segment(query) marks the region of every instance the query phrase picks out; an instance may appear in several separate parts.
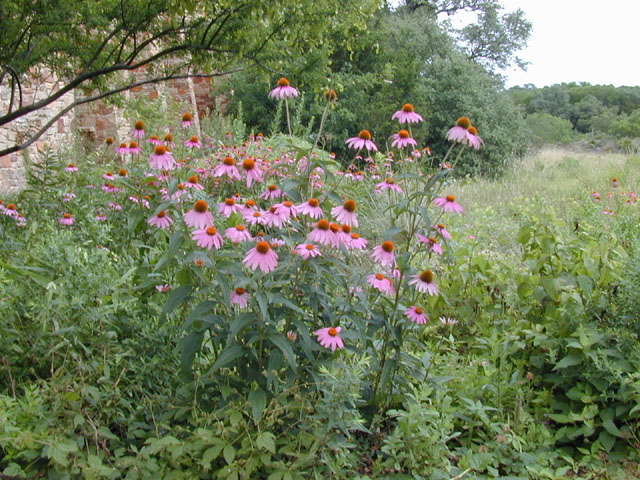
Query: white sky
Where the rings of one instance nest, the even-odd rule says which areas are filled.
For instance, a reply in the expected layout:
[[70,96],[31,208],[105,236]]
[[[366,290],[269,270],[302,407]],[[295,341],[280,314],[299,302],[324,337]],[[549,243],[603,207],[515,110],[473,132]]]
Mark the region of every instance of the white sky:
[[635,86],[640,85],[640,0],[499,0],[507,12],[521,8],[533,25],[533,31],[526,49],[518,53],[521,59],[530,62],[526,72],[519,69],[510,69],[503,73],[507,76],[507,87],[531,83],[539,87],[564,82],[581,81],[593,84],[605,84]]

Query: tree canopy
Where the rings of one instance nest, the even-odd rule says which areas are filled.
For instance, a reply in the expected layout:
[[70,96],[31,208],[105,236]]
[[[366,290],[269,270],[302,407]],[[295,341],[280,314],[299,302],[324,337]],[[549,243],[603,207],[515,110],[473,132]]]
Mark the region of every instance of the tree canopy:
[[[88,93],[87,97],[76,101],[55,117],[52,122],[74,106],[113,94],[143,83],[158,82],[172,78],[221,75],[255,66],[278,72],[284,61],[298,56],[336,47],[335,32],[347,32],[341,47],[348,49],[356,37],[355,33],[366,28],[368,19],[378,7],[379,0],[297,0],[293,2],[285,0],[149,0],[142,2],[135,0],[9,0],[0,3],[0,82],[11,90],[11,97],[7,110],[0,113],[0,127],[50,104],[68,92],[80,87]],[[43,99],[26,104],[21,89],[27,78],[48,75],[51,71],[61,82],[62,87]],[[1,155],[24,149],[42,134],[48,124],[21,144],[1,151]],[[143,68],[147,75],[143,80],[126,74]]]

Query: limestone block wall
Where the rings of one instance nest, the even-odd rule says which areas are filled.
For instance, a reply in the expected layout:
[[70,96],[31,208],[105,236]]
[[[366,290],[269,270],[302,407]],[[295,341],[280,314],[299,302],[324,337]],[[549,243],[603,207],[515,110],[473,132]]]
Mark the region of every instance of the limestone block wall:
[[[37,142],[27,149],[29,158],[37,161],[40,152],[47,146],[55,150],[59,146],[79,138],[88,149],[103,143],[108,136],[117,139],[128,139],[132,126],[126,121],[122,110],[99,101],[77,106],[56,122]],[[209,78],[195,77],[196,78],[171,80],[162,84],[148,84],[136,87],[125,93],[125,97],[145,97],[151,100],[158,99],[162,90],[166,91],[177,101],[191,104],[194,117],[197,123],[207,111],[214,109],[215,101],[212,97],[212,85]],[[45,108],[41,109],[0,128],[0,149],[12,146],[47,123],[55,114],[81,96],[79,92],[72,92],[65,95]],[[24,151],[0,157],[0,198],[17,193],[26,187],[24,160]],[[23,88],[23,103],[28,104],[46,97],[60,87],[60,83],[52,75],[48,74],[42,78],[34,79]],[[8,109],[11,91],[6,84],[0,87],[0,112],[5,113]],[[138,72],[139,78],[143,78],[144,72]],[[199,132],[199,123],[195,124]]]

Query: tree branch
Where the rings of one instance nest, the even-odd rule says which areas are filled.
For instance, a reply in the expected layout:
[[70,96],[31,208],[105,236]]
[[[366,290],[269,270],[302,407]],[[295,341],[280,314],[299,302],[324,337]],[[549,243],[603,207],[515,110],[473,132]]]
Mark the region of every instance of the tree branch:
[[169,80],[184,79],[196,77],[210,78],[214,77],[223,76],[242,71],[257,65],[257,62],[246,67],[240,67],[225,72],[211,73],[207,74],[203,73],[199,73],[176,75],[169,75],[140,81],[93,96],[74,101],[55,115],[41,128],[27,140],[23,143],[0,151],[0,157],[12,153],[23,150],[31,145],[36,141],[60,118],[77,106],[99,100],[118,93],[131,89],[135,87],[149,84],[158,83]]

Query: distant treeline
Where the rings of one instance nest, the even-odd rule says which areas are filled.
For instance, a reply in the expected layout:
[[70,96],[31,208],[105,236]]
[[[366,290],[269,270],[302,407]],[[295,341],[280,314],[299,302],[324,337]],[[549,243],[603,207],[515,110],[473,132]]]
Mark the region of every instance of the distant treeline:
[[609,85],[592,85],[588,83],[564,83],[540,88],[530,85],[522,87],[514,87],[509,90],[515,103],[522,111],[535,142],[540,143],[571,141],[578,134],[590,133],[599,136],[610,136],[618,139],[631,138],[640,138],[640,87],[616,87]]

